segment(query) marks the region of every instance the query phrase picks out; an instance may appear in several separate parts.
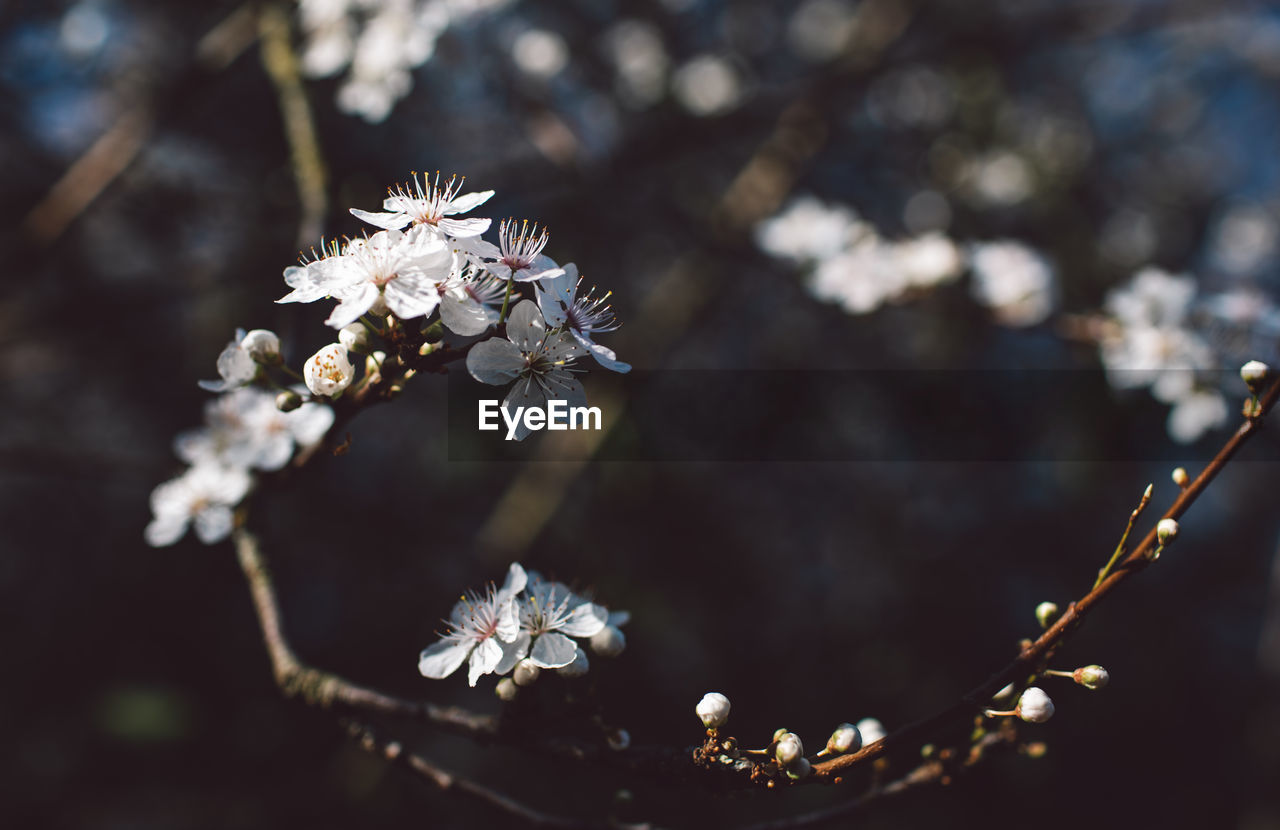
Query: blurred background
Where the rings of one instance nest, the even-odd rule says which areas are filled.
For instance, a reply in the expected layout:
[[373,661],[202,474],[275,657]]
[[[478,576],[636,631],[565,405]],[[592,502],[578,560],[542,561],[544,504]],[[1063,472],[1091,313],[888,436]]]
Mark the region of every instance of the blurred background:
[[[692,707],[710,689],[733,699],[731,731],[752,747],[785,725],[816,749],[838,722],[876,716],[891,730],[945,706],[1011,659],[1041,600],[1064,603],[1088,589],[1148,481],[1158,513],[1176,496],[1170,469],[1201,465],[1225,439],[1245,392],[1234,372],[1245,358],[1277,359],[1280,225],[1280,12],[1267,3],[1034,0],[1013,2],[336,0],[295,4],[13,0],[0,7],[0,164],[7,273],[0,308],[7,410],[0,422],[0,638],[9,668],[0,690],[0,809],[11,826],[89,828],[505,826],[502,814],[439,792],[363,753],[326,715],[281,698],[230,543],[145,547],[149,491],[180,471],[171,438],[199,423],[216,357],[237,326],[279,331],[293,366],[332,338],[318,306],[274,306],[300,250],[361,228],[347,208],[375,209],[389,185],[437,168],[497,194],[477,215],[530,218],[551,228],[550,254],[609,291],[623,328],[603,340],[638,369],[634,378],[585,378],[609,431],[485,454],[451,423],[460,378],[420,377],[396,405],[368,411],[351,425],[351,450],[253,506],[296,649],[310,663],[406,696],[497,712],[491,682],[424,681],[415,662],[460,592],[500,577],[512,560],[593,591],[603,605],[632,611],[627,652],[589,675],[610,720],[640,744],[694,745],[702,735]],[[1280,826],[1280,520],[1275,432],[1263,432],[1189,513],[1176,548],[1103,604],[1060,654],[1060,669],[1101,662],[1113,676],[1105,692],[1050,685],[1059,714],[1024,735],[1049,743],[1045,758],[999,757],[954,784],[876,808],[864,826]],[[392,733],[441,763],[553,813],[652,820],[663,826],[726,826],[818,808],[855,794],[847,788],[719,795],[555,763],[405,727]],[[1194,352],[1155,351],[1191,377],[1196,398],[1151,392],[1127,338],[1140,316],[1120,299],[1145,268],[1190,288],[1175,310],[1144,324]],[[708,408],[717,431],[685,432],[685,409]],[[853,370],[896,379],[868,392]],[[1011,245],[993,264],[981,254],[993,242]],[[1060,376],[1071,393],[1043,406]]]

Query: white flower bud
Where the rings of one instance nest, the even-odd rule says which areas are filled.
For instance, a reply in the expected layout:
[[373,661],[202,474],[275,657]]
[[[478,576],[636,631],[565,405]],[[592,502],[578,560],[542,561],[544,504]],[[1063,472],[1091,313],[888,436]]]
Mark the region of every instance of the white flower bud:
[[1054,712],[1054,706],[1049,696],[1038,687],[1030,687],[1023,692],[1014,713],[1024,721],[1032,723],[1043,723],[1050,719]]
[[527,658],[522,660],[516,665],[512,674],[512,678],[517,686],[529,686],[537,680],[542,669]]
[[1175,484],[1180,487],[1186,487],[1189,482],[1189,476],[1185,468],[1181,467],[1177,467],[1172,472],[1172,479]]
[[354,376],[354,369],[348,357],[346,347],[335,343],[323,348],[306,361],[303,370],[304,379],[308,389],[317,396],[330,397],[338,395],[350,385]]
[[248,332],[240,341],[240,346],[256,363],[273,365],[281,362],[280,343],[278,336],[269,330],[256,329]]
[[374,374],[380,372],[381,367],[387,356],[384,351],[376,350],[366,356],[365,367],[366,374]]
[[338,332],[338,341],[351,352],[362,354],[368,351],[369,341],[369,333],[368,328],[364,323],[357,321],[346,326]]
[[725,695],[715,692],[705,694],[695,709],[697,715],[702,721],[705,727],[709,729],[716,729],[726,723],[730,712],[730,701]]
[[855,725],[847,723],[842,723],[834,730],[827,743],[826,749],[829,753],[838,754],[858,751],[862,745],[862,736]]
[[775,756],[779,764],[785,767],[789,767],[803,757],[804,753],[802,742],[796,734],[787,731],[777,742],[775,750]]
[[589,645],[594,652],[605,657],[615,657],[622,653],[626,646],[625,634],[616,626],[612,625],[607,625],[590,638]]
[[559,674],[565,677],[574,678],[585,675],[589,669],[589,661],[584,650],[577,647],[574,657],[573,662],[565,666],[555,669]]
[[1268,365],[1260,361],[1252,360],[1242,366],[1240,370],[1240,376],[1252,392],[1257,393],[1259,387],[1267,378],[1270,372]]
[[503,678],[497,684],[495,688],[496,695],[504,702],[510,702],[515,699],[519,691],[517,685],[513,682],[511,678]]
[[1170,518],[1160,519],[1157,525],[1157,538],[1160,545],[1166,545],[1175,539],[1179,532],[1179,523],[1175,520]]
[[1051,602],[1042,602],[1035,608],[1035,616],[1041,627],[1046,629],[1050,627],[1060,614],[1059,606],[1055,603]]
[[786,772],[789,778],[793,780],[803,779],[812,772],[812,766],[808,759],[801,757],[793,764],[786,768]]
[[1076,669],[1071,675],[1076,683],[1092,690],[1101,689],[1109,683],[1109,674],[1105,668],[1095,664]]
[[874,718],[864,718],[857,723],[856,727],[861,735],[864,746],[869,745],[884,738],[887,734],[881,722]]

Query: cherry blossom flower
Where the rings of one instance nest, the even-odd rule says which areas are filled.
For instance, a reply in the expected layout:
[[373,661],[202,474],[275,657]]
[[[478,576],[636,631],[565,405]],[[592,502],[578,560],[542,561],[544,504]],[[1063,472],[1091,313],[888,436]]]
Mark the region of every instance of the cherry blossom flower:
[[243,345],[246,335],[244,329],[237,329],[234,338],[217,357],[216,366],[221,379],[216,381],[202,380],[198,382],[199,387],[207,391],[222,392],[249,384],[257,377],[259,367],[252,355]]
[[386,230],[350,241],[340,255],[327,257],[302,267],[285,270],[285,281],[295,290],[276,302],[311,302],[329,295],[341,301],[325,322],[339,330],[373,309],[380,299],[391,312],[404,319],[430,314],[439,302],[438,284],[446,281],[456,270],[456,258],[449,246],[430,227],[416,226],[408,231]]
[[600,297],[594,297],[594,289],[579,297],[577,293],[581,284],[576,265],[572,263],[566,265],[560,275],[540,280],[535,286],[538,304],[548,326],[553,328],[562,327],[603,367],[621,373],[630,371],[631,365],[617,360],[615,352],[594,342],[591,337],[593,332],[610,332],[619,327],[608,301],[611,291]]
[[330,407],[317,403],[307,403],[288,413],[279,410],[273,393],[259,388],[245,387],[222,395],[206,404],[204,427],[179,434],[174,443],[175,454],[188,463],[198,466],[211,464],[235,468],[253,468],[269,471],[280,469],[286,465],[297,447],[307,447],[321,440],[333,422],[334,414]]
[[334,343],[320,349],[304,363],[303,374],[307,388],[315,395],[325,397],[335,397],[348,388],[354,377],[354,368],[349,358],[347,347],[342,343]]
[[1056,280],[1053,268],[1042,256],[1028,246],[1009,240],[973,244],[970,248],[970,260],[972,268],[971,293],[975,300],[992,310],[998,322],[1011,327],[1026,327],[1041,323],[1053,312],[1056,301]]
[[[467,369],[476,380],[491,385],[500,385],[515,381],[502,404],[513,412],[519,407],[541,407],[547,400],[558,399],[566,400],[570,406],[586,406],[586,399],[581,384],[571,376],[569,365],[583,350],[568,332],[548,334],[543,316],[534,302],[525,299],[514,308],[507,322],[507,339],[493,338],[476,344],[467,355]],[[514,436],[520,441],[529,434],[529,429],[521,419]]]
[[451,178],[442,185],[438,172],[433,182],[424,175],[420,181],[416,175],[413,180],[413,193],[409,191],[409,183],[399,187],[383,201],[384,212],[369,212],[354,208],[349,210],[353,215],[380,228],[399,230],[410,224],[424,224],[432,227],[451,237],[464,238],[479,236],[489,228],[492,220],[485,218],[451,219],[447,217],[472,210],[490,199],[495,194],[492,190],[457,195],[465,179]]
[[574,662],[579,646],[571,637],[589,639],[604,629],[608,623],[609,615],[607,609],[579,597],[563,584],[544,580],[539,574],[531,573],[526,589],[528,594],[518,601],[520,631],[513,645],[521,660],[526,656],[532,664],[540,668],[549,669],[565,667]]
[[482,333],[498,321],[499,313],[496,307],[502,303],[506,292],[506,281],[488,272],[469,267],[461,277],[452,279],[442,286],[439,309],[441,320],[454,333],[465,336],[474,336]]
[[518,226],[513,218],[499,224],[499,246],[480,239],[460,239],[460,249],[472,256],[485,260],[492,260],[486,266],[491,272],[505,280],[512,279],[516,282],[527,282],[559,276],[563,272],[554,261],[541,253],[549,238],[548,232],[523,220]]
[[515,603],[516,597],[526,586],[528,576],[518,563],[512,563],[502,589],[496,589],[491,582],[484,594],[470,593],[454,605],[448,623],[449,629],[439,641],[421,652],[419,663],[420,674],[429,678],[442,679],[456,671],[464,662],[468,662],[468,682],[473,688],[480,676],[495,672],[501,664],[504,668],[499,674],[509,672],[518,660],[510,646],[520,633],[520,623]]
[[212,463],[194,465],[181,476],[158,485],[151,495],[151,506],[154,517],[144,530],[144,538],[153,548],[175,544],[185,533],[188,527],[194,525],[196,535],[204,543],[211,544],[226,538],[233,528],[233,509],[246,495],[252,483],[251,475],[245,470]]

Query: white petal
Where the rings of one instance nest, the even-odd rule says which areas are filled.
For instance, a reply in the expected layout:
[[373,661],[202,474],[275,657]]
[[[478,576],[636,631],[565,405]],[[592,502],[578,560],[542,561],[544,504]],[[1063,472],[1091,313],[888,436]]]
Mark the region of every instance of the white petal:
[[530,655],[530,659],[541,668],[557,668],[568,665],[573,662],[577,651],[577,645],[570,639],[556,632],[548,632],[539,636],[534,643]]
[[504,675],[511,671],[517,663],[527,655],[531,639],[528,633],[521,632],[512,643],[500,643],[503,653],[501,659],[492,672],[498,675]]
[[528,583],[528,575],[524,568],[518,563],[512,563],[509,567],[503,586],[499,593],[499,597],[506,598],[513,597],[525,589]]
[[344,297],[339,305],[333,309],[325,324],[336,329],[340,329],[354,322],[371,309],[379,295],[377,287],[371,283],[365,283],[356,290]]
[[563,272],[556,276],[541,280],[535,286],[537,302],[549,327],[560,327],[568,320],[567,308],[572,306],[577,284],[576,266],[571,264],[566,266]]
[[467,356],[466,364],[469,372],[477,381],[492,385],[502,385],[519,376],[524,366],[524,357],[518,348],[509,341],[496,337],[481,342],[472,347]]
[[411,217],[403,213],[372,213],[351,207],[350,211],[352,215],[377,227],[385,229],[401,229],[412,221]]
[[612,371],[623,373],[629,372],[632,368],[630,364],[617,360],[615,352],[602,345],[595,343],[574,330],[573,335],[576,341],[590,353],[593,358],[603,367]]
[[632,617],[628,610],[610,612],[608,616],[608,625],[619,627],[628,623]]
[[491,219],[485,218],[451,219],[445,218],[438,221],[439,229],[454,238],[461,238],[478,237],[491,227]]
[[230,535],[234,522],[232,509],[226,505],[214,504],[206,507],[194,516],[194,528],[199,539],[206,544],[211,544],[220,541]]
[[507,338],[524,353],[534,352],[546,337],[546,325],[537,304],[529,300],[523,300],[512,310],[507,322]]
[[584,603],[573,610],[559,629],[568,635],[575,637],[590,637],[602,630],[608,623],[608,611],[604,608],[593,603]]
[[445,326],[455,333],[464,336],[474,336],[482,333],[497,321],[498,313],[477,302],[465,293],[461,296],[451,290],[440,298],[440,316]]
[[154,547],[169,546],[178,541],[184,534],[188,525],[187,517],[171,516],[158,516],[147,525],[144,531],[144,537],[147,543]]
[[489,200],[494,194],[494,190],[488,190],[460,195],[451,200],[443,212],[446,215],[450,215],[467,212]]
[[401,276],[387,284],[384,291],[384,299],[389,309],[402,319],[409,319],[429,315],[438,304],[440,297],[434,283],[416,280],[405,276]]
[[491,637],[479,643],[471,654],[469,661],[468,681],[470,686],[474,687],[479,677],[492,672],[502,659],[503,653],[500,644]]
[[[544,408],[546,398],[541,389],[533,380],[530,375],[519,379],[512,386],[504,400],[503,406],[513,413],[520,407]],[[513,437],[518,441],[522,441],[531,433],[523,416],[518,422]]]
[[450,675],[465,661],[471,651],[471,644],[452,640],[441,640],[421,652],[419,664],[419,671],[423,676],[436,679],[441,679]]

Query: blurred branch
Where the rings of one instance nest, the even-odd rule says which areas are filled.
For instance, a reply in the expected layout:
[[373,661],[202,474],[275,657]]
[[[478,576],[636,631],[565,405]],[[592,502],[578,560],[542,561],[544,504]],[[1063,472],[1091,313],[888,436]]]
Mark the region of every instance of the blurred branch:
[[263,9],[259,17],[260,49],[262,64],[274,87],[284,125],[284,135],[289,146],[293,175],[298,192],[301,212],[297,240],[300,249],[313,244],[322,236],[324,219],[328,209],[327,174],[311,109],[305,91],[298,58],[290,40],[289,17],[278,4],[270,4]]
[[[61,236],[69,226],[138,156],[153,131],[159,105],[154,95],[125,109],[110,129],[101,136],[67,170],[50,189],[44,198],[31,209],[21,224],[24,233],[39,245],[47,246]],[[246,3],[235,10],[201,38],[195,51],[195,59],[187,74],[219,71],[231,63],[252,41],[254,36],[252,3]],[[171,84],[171,91],[184,88],[185,77]]]

